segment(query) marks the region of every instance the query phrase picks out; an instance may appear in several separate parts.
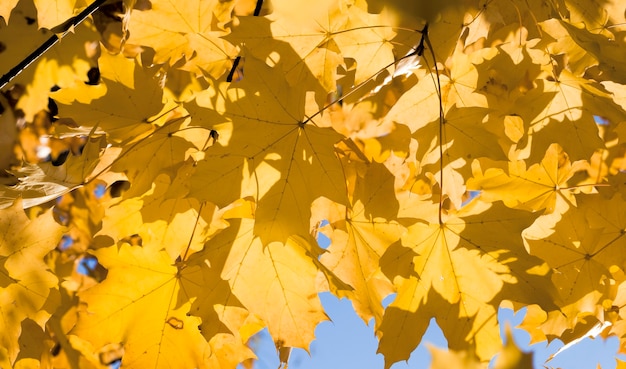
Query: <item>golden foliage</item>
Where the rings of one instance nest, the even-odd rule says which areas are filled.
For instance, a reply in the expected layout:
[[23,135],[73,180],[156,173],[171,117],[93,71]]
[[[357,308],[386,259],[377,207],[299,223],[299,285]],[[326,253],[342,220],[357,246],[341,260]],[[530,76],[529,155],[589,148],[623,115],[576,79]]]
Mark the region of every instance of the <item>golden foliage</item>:
[[[617,1],[571,0],[405,2],[399,0],[275,1],[126,0],[106,2],[93,16],[74,29],[8,86],[2,101],[2,169],[11,169],[0,185],[0,367],[103,367],[118,359],[127,368],[232,368],[255,357],[245,343],[258,331],[267,326],[285,363],[291,347],[309,348],[317,324],[327,318],[317,294],[326,291],[351,299],[356,312],[366,323],[373,318],[386,368],[409,357],[434,317],[454,352],[433,351],[433,367],[483,367],[498,352],[495,368],[527,368],[531,358],[514,347],[510,333],[503,347],[496,315],[500,306],[529,307],[523,326],[535,341],[557,337],[571,343],[600,321],[626,346],[624,305],[626,228],[624,160],[626,149],[626,82],[623,8]],[[19,0],[0,4],[0,71],[4,74],[89,4],[82,0]],[[398,295],[386,309],[381,302],[393,292]],[[52,161],[33,162],[42,149]],[[316,237],[323,234],[331,243],[320,248]],[[30,161],[16,166],[15,154]],[[59,148],[75,148],[65,158]]]

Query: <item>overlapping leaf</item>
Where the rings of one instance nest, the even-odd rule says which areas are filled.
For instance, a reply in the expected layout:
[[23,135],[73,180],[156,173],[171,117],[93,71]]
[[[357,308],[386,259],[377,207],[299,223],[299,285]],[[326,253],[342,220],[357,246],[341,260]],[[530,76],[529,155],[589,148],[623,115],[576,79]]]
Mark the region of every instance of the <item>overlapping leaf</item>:
[[[39,325],[43,325],[53,311],[48,311],[52,306],[43,309],[44,304],[51,294],[55,293],[58,279],[47,267],[42,258],[55,248],[63,233],[63,228],[54,221],[50,211],[30,221],[23,212],[21,201],[17,200],[11,207],[0,211],[0,273],[0,345],[5,349],[10,361],[14,362],[21,350],[18,339],[22,334],[22,323],[25,319],[30,318]],[[27,340],[27,345],[39,346],[39,342],[31,342]]]
[[[318,125],[318,118],[308,121],[305,112],[305,93],[300,90],[291,91],[282,74],[279,65],[273,68],[253,60],[247,60],[248,74],[243,81],[227,89],[218,107],[224,110],[224,117],[214,123],[231,122],[233,129],[227,141],[219,139],[217,143],[206,150],[204,160],[200,161],[190,181],[190,195],[211,201],[221,206],[246,196],[252,196],[257,199],[255,233],[261,237],[264,243],[275,241],[283,242],[292,235],[308,235],[311,202],[322,195],[340,203],[344,202],[345,192],[344,178],[340,163],[334,152],[334,144],[342,138],[331,129]],[[202,110],[197,113],[192,112],[192,122],[202,122]]]
[[164,251],[123,244],[98,250],[95,254],[101,264],[108,269],[108,275],[104,282],[81,293],[79,298],[87,304],[79,316],[77,325],[70,333],[90,341],[97,350],[110,343],[119,343],[123,345],[122,365],[137,368],[153,368],[182,366],[189,367],[205,367],[206,360],[212,353],[209,345],[197,328],[202,322],[196,317],[187,315],[192,298],[197,295],[201,280],[199,268],[190,268],[180,272]]
[[624,230],[626,226],[623,212],[614,210],[608,206],[609,201],[621,208],[623,200],[619,194],[610,200],[600,199],[598,194],[591,197],[581,197],[578,206],[565,213],[548,236],[535,229],[529,229],[525,234],[531,254],[541,257],[557,272],[552,275],[564,302],[563,309],[571,325],[575,323],[578,315],[587,313],[598,314],[596,305],[601,299],[609,296],[611,274],[610,270],[613,265],[623,269],[625,260],[619,251],[624,247]]
[[[236,228],[219,236],[209,242],[206,255],[210,268],[222,266],[221,279],[228,281],[234,298],[229,296],[230,292],[225,294],[218,310],[231,310],[240,304],[260,317],[267,326],[279,347],[298,347],[306,349],[313,338],[316,325],[327,317],[322,308],[316,289],[316,277],[318,269],[307,250],[306,242],[298,237],[291,238],[284,244],[275,242],[265,245],[253,234],[254,221],[250,219],[242,219]],[[230,320],[223,323],[239,329],[244,323]]]
[[82,155],[78,156],[71,155],[64,166],[54,166],[50,163],[33,164],[21,168],[16,174],[19,182],[12,186],[0,185],[0,208],[9,207],[15,198],[21,197],[24,208],[29,208],[55,199],[84,184],[91,175],[97,164],[103,150],[103,140],[96,138],[85,144],[85,150]]
[[[354,290],[338,292],[348,296],[352,301],[355,311],[367,323],[373,317],[376,321],[376,326],[380,324],[383,313],[382,300],[393,291],[393,286],[380,267],[380,258],[390,246],[399,240],[405,228],[394,220],[398,207],[391,198],[378,196],[393,193],[393,177],[383,165],[374,163],[367,171],[364,177],[360,178],[356,175],[348,177],[350,182],[355,182],[356,190],[352,206],[342,214],[337,214],[337,219],[331,219],[330,246],[327,253],[323,254],[320,260],[342,280],[351,286]],[[368,194],[370,186],[377,190]],[[380,206],[384,200],[385,205]]]
[[135,62],[120,55],[116,56],[106,54],[99,60],[103,82],[93,86],[78,80],[74,86],[57,91],[52,96],[58,104],[60,118],[71,118],[76,125],[87,128],[87,132],[79,131],[80,135],[86,133],[90,130],[103,130],[115,141],[131,139],[150,130],[149,119],[158,113],[163,106],[162,99],[163,92],[155,78],[150,73]]
[[128,43],[152,47],[156,53],[154,62],[159,63],[167,63],[173,65],[182,60],[182,69],[199,74],[203,73],[214,78],[219,77],[229,69],[232,60],[236,55],[235,48],[223,39],[219,38],[225,32],[218,27],[229,21],[232,8],[232,2],[193,0],[195,1],[180,2],[169,0],[159,0],[150,2],[151,8],[139,11],[134,10],[128,26],[130,34]]
[[557,196],[561,196],[572,204],[577,204],[573,195],[575,187],[569,189],[568,182],[575,173],[586,168],[586,162],[582,161],[571,163],[566,153],[562,151],[557,144],[553,144],[548,149],[541,163],[534,164],[526,170],[524,161],[510,162],[507,174],[504,170],[497,168],[489,168],[483,173],[476,173],[476,177],[469,179],[467,185],[469,190],[481,191],[481,198],[486,201],[495,201],[500,200],[510,207],[515,207],[535,211],[544,209],[548,212],[553,212],[556,206]]
[[[385,355],[387,367],[396,361],[406,359],[419,342],[429,323],[430,318],[434,316],[447,338],[451,348],[466,349],[472,344],[480,358],[487,358],[493,355],[500,342],[496,319],[498,306],[502,300],[553,306],[554,296],[549,283],[549,269],[540,259],[530,257],[524,248],[519,232],[533,221],[535,217],[520,211],[512,213],[502,206],[497,206],[473,216],[467,208],[457,216],[449,216],[442,225],[437,222],[436,206],[423,206],[417,214],[422,218],[427,215],[426,221],[419,221],[408,228],[408,233],[402,237],[402,243],[393,252],[393,257],[385,261],[407,266],[406,273],[397,285],[398,295],[392,304],[386,310],[380,330],[382,334],[379,350]],[[478,291],[474,286],[482,286]]]

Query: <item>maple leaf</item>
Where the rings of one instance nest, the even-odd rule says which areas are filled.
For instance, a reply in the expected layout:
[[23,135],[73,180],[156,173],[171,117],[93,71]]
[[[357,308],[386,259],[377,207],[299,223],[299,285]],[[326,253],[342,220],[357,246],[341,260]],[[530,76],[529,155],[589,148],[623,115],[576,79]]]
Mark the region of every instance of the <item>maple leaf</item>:
[[[331,244],[325,253],[321,256],[321,262],[337,275],[340,279],[351,286],[354,290],[346,291],[339,291],[338,295],[349,297],[357,314],[367,323],[373,316],[378,326],[383,316],[382,300],[393,291],[393,286],[381,269],[379,262],[388,247],[399,240],[405,228],[395,221],[386,219],[385,216],[392,219],[396,217],[392,200],[381,194],[388,194],[389,186],[393,186],[393,176],[380,164],[373,163],[363,177],[349,177],[349,182],[356,182],[355,198],[351,207],[335,220],[331,220],[329,226],[333,230],[329,232]],[[377,189],[372,193],[368,193],[370,186]]]
[[479,361],[474,357],[472,355],[465,352],[459,352],[448,350],[443,350],[429,344],[427,347],[432,358],[430,369],[477,369],[482,367]]
[[5,20],[5,24],[9,22],[12,11],[16,6],[18,4],[19,0],[9,0],[0,4],[0,16]]
[[18,183],[13,186],[0,185],[0,208],[9,207],[15,198],[21,197],[24,208],[36,206],[55,199],[84,184],[91,174],[98,162],[104,142],[101,138],[94,138],[87,143],[81,156],[70,155],[65,165],[61,166],[55,166],[48,162],[39,164],[33,164],[23,167],[18,171],[14,173],[18,178]]
[[172,66],[182,59],[183,63],[180,68],[194,73],[205,74],[214,78],[218,78],[227,71],[236,53],[234,47],[220,37],[225,33],[214,25],[226,23],[229,19],[232,4],[227,2],[195,0],[182,3],[169,0],[157,0],[151,2],[151,9],[132,12],[128,26],[129,35],[128,43],[152,47],[156,53],[154,63],[168,63]]
[[[95,86],[86,84],[81,81],[70,87],[62,89],[53,93],[52,97],[57,102],[60,117],[71,118],[77,125],[95,130],[100,129],[105,131],[112,140],[117,141],[142,134],[150,130],[151,126],[149,122],[152,117],[160,111],[163,106],[162,99],[162,90],[159,86],[158,81],[136,62],[120,55],[114,56],[105,53],[100,59],[99,63],[103,82]],[[116,106],[115,110],[111,110],[110,106]]]
[[587,69],[595,68],[599,69],[596,73],[606,79],[609,79],[621,83],[626,82],[626,76],[621,69],[615,67],[615,62],[623,56],[623,52],[615,43],[614,36],[611,32],[607,35],[593,33],[580,25],[573,24],[565,21],[558,21],[554,19],[543,22],[541,25],[544,30],[556,39],[555,43],[550,45],[552,54],[568,54],[567,65],[576,75],[583,75]]
[[[266,324],[278,347],[298,347],[307,349],[314,336],[314,330],[319,322],[328,319],[321,306],[316,287],[317,266],[308,253],[305,240],[295,237],[288,239],[285,244],[275,242],[265,245],[253,234],[254,220],[244,218],[230,226],[233,231],[220,233],[208,243],[205,251],[211,266],[215,260],[217,267],[223,265],[220,278],[228,281],[233,295],[238,299],[233,301],[229,294],[225,294],[224,308],[235,305],[237,300],[250,311],[259,316]],[[218,260],[224,257],[224,251],[228,257],[223,261]]]
[[[203,322],[201,330],[203,334],[208,340],[218,335],[227,333],[239,338],[241,342],[245,342],[266,325],[255,315],[249,312],[239,299],[234,295],[229,282],[222,277],[222,272],[229,255],[232,243],[239,230],[239,219],[234,219],[231,226],[227,228],[221,233],[212,238],[204,250],[191,256],[189,260],[189,265],[200,265],[204,276],[205,284],[201,294],[191,307],[191,312],[195,315],[201,317]],[[227,216],[250,218],[252,214],[243,212],[236,212]]]
[[472,17],[466,16],[466,23],[469,33],[465,41],[465,45],[469,45],[484,38],[489,42],[502,35],[502,30],[512,26],[518,29],[525,29],[531,38],[537,38],[542,36],[541,30],[537,23],[555,17],[559,7],[562,4],[554,4],[554,6],[547,6],[539,0],[532,0],[524,3],[507,5],[499,2],[492,2],[484,1],[477,11],[471,13]]
[[523,233],[531,253],[545,260],[555,272],[552,277],[558,288],[564,303],[562,309],[572,327],[577,321],[579,314],[589,313],[598,314],[595,304],[601,300],[603,295],[609,294],[611,274],[608,270],[614,265],[622,268],[624,261],[622,255],[613,251],[623,248],[626,225],[623,213],[617,212],[607,205],[610,203],[623,204],[622,196],[616,195],[612,200],[600,199],[599,195],[587,196],[579,198],[577,208],[573,208],[564,214],[548,235],[542,229],[530,228]]
[[174,118],[159,126],[153,125],[149,126],[150,131],[133,144],[124,147],[110,167],[111,172],[123,173],[131,181],[131,188],[127,195],[129,197],[143,193],[151,187],[153,182],[161,173],[165,173],[171,178],[175,178],[180,166],[196,148],[185,136],[180,134],[184,129],[185,121],[181,118]]
[[[48,100],[52,87],[66,87],[74,83],[75,79],[86,80],[88,70],[96,64],[90,49],[83,47],[88,43],[97,42],[98,36],[92,23],[88,20],[77,27],[74,33],[70,33],[64,38],[63,42],[59,42],[52,46],[45,56],[33,62],[32,66],[21,73],[13,80],[12,85],[21,84],[27,87],[23,94],[18,96],[19,100],[17,106],[24,111],[26,120],[32,121],[34,116],[42,110],[48,109]],[[54,34],[46,29],[38,29],[37,16],[37,11],[31,2],[23,1],[12,11],[15,15],[8,27],[0,27],[0,39],[2,59],[0,63],[0,71],[3,75],[8,72],[45,41]],[[45,5],[51,2],[39,2]]]
[[[603,318],[624,344],[623,295],[624,173],[624,72],[621,66],[625,17],[620,1],[568,0],[548,4],[541,0],[519,3],[445,0],[438,3],[391,1],[207,1],[108,1],[92,24],[89,20],[23,72],[3,95],[2,118],[34,136],[54,135],[50,142],[80,141],[88,144],[60,166],[35,162],[11,168],[21,179],[15,187],[2,186],[0,220],[8,245],[0,244],[0,288],[5,328],[0,334],[0,366],[100,367],[122,356],[124,367],[234,367],[254,355],[245,342],[267,325],[285,366],[290,346],[309,348],[317,323],[326,319],[317,294],[323,290],[352,299],[357,314],[368,322],[373,316],[386,367],[409,356],[434,316],[456,354],[434,353],[437,365],[484,365],[501,347],[497,315],[499,306],[528,307],[524,325],[534,340],[559,338],[572,343]],[[38,27],[54,28],[87,4],[84,0],[8,1],[0,4],[0,71],[8,71],[52,34]],[[47,254],[53,242],[35,252],[24,240],[41,240],[50,227],[51,241],[66,232],[55,253]],[[509,345],[494,366],[520,366],[520,353]],[[55,98],[59,118],[30,121],[48,106],[48,96]],[[71,225],[65,232],[56,229],[48,212],[35,218],[42,205]],[[41,286],[18,274],[30,271],[35,264]],[[81,277],[78,266],[97,259],[100,264]],[[27,227],[17,197],[34,215]],[[325,234],[331,242],[324,251],[313,236]],[[396,300],[384,310],[381,299],[396,290]],[[99,38],[118,55],[99,50]],[[2,146],[13,154],[13,143],[7,138]],[[40,288],[36,298],[24,290]]]
[[[314,199],[323,196],[341,203],[345,197],[343,174],[339,160],[334,152],[334,144],[340,140],[340,136],[330,128],[318,125],[318,119],[307,120],[304,109],[303,92],[290,90],[278,66],[273,68],[249,58],[247,63],[250,72],[242,82],[235,84],[224,92],[226,101],[217,103],[225,112],[219,121],[212,120],[213,124],[231,122],[233,129],[227,142],[221,141],[207,149],[203,160],[198,163],[195,173],[190,178],[190,196],[211,201],[219,206],[223,206],[237,199],[252,195],[257,201],[255,232],[266,243],[273,241],[284,241],[292,235],[306,236],[309,232],[310,204]],[[192,123],[203,125],[202,110],[195,113],[192,109]],[[236,127],[247,127],[243,131]]]
[[150,247],[159,250],[165,249],[172,259],[193,253],[202,249],[206,240],[214,233],[228,225],[214,218],[218,210],[213,204],[207,203],[200,204],[197,200],[174,197],[167,198],[165,194],[171,187],[168,178],[165,174],[161,174],[155,179],[153,191],[146,192],[143,196],[126,199],[117,204],[108,207],[106,213],[100,233],[109,237],[115,243],[122,239],[136,234],[140,236],[145,247]]
[[145,368],[170,367],[182,365],[186,367],[204,367],[205,358],[211,354],[210,347],[197,328],[202,322],[196,317],[186,315],[192,301],[188,300],[196,294],[199,287],[196,281],[200,272],[198,267],[179,270],[165,252],[122,243],[121,245],[102,248],[94,252],[100,264],[108,270],[106,279],[99,284],[79,293],[79,298],[87,305],[79,314],[78,322],[70,333],[88,340],[97,351],[109,343],[119,343],[123,348],[122,366]]
[[[441,224],[437,223],[436,206],[431,205],[427,222],[420,221],[410,226],[407,233],[402,238],[402,243],[386,261],[410,266],[408,273],[397,282],[398,296],[386,310],[380,329],[382,336],[378,350],[385,355],[386,368],[396,361],[406,359],[419,342],[433,316],[448,339],[449,347],[456,349],[468,349],[471,343],[480,359],[488,361],[495,352],[500,341],[496,320],[498,306],[502,300],[553,305],[553,293],[548,281],[550,271],[540,259],[529,257],[523,246],[521,237],[515,235],[534,220],[534,216],[518,212],[510,212],[500,205],[481,212],[480,206],[473,211],[479,213],[475,216],[470,209],[465,209],[456,216],[451,216]],[[429,208],[425,206],[417,214],[424,218],[424,211]],[[481,286],[479,294],[475,289],[476,284]]]
[[526,353],[520,350],[520,348],[515,343],[511,327],[507,324],[505,328],[506,343],[496,360],[494,364],[494,369],[521,369],[533,367],[533,353]]
[[484,173],[477,172],[474,177],[467,181],[468,190],[481,191],[481,198],[485,201],[494,201],[501,200],[508,206],[535,211],[545,209],[549,214],[555,210],[557,196],[561,196],[571,204],[576,205],[576,201],[573,195],[575,189],[569,187],[567,183],[575,173],[586,168],[586,162],[582,161],[571,163],[567,155],[557,144],[553,144],[547,150],[543,160],[527,169],[524,161],[509,162],[508,175],[504,170],[497,168],[490,168]]
[[[26,87],[25,93],[21,96],[17,106],[25,112],[26,119],[31,121],[36,114],[43,110],[48,110],[49,99],[52,89],[69,87],[75,84],[77,80],[88,82],[88,71],[93,68],[96,64],[91,51],[83,45],[96,43],[99,37],[94,26],[90,20],[86,20],[76,27],[75,32],[67,34],[62,41],[57,43],[48,51],[47,55],[37,60],[34,64],[25,74],[33,73],[32,80]],[[22,82],[27,76],[22,74],[15,79]]]
[[[37,22],[33,22],[36,18],[36,10],[33,5],[23,1],[18,7],[12,6],[9,13],[6,9],[3,15],[4,21],[0,30],[0,42],[3,46],[0,52],[2,56],[0,63],[0,74],[3,75],[16,65],[48,38],[53,34],[47,31],[38,32]],[[11,4],[10,0],[7,4]]]
[[539,158],[539,153],[555,141],[550,137],[558,132],[569,139],[557,141],[565,149],[573,160],[589,159],[594,151],[603,147],[604,145],[598,134],[598,129],[593,115],[605,117],[611,122],[619,122],[623,119],[622,110],[613,101],[612,97],[605,91],[603,87],[587,80],[575,76],[570,72],[563,70],[556,80],[550,78],[545,80],[539,80],[538,86],[515,102],[531,108],[519,112],[525,122],[530,122],[529,138],[533,148],[531,152],[530,162],[536,162]]
[[291,86],[306,84],[311,89],[319,93],[320,102],[325,101],[327,93],[336,89],[337,67],[344,62],[337,45],[329,36],[331,25],[325,25],[318,20],[310,19],[306,22],[279,16],[260,17],[250,16],[239,18],[239,25],[225,38],[238,45],[245,46],[245,50],[258,59],[270,64],[280,63],[284,71],[286,79]]
[[[63,227],[56,223],[53,218],[51,212],[47,212],[32,220],[28,219],[22,209],[21,201],[17,200],[10,208],[0,210],[0,231],[3,236],[0,240],[0,313],[2,317],[0,325],[0,343],[12,363],[21,351],[17,339],[22,333],[22,323],[28,318],[42,326],[53,311],[49,311],[50,306],[44,308],[44,303],[55,291],[58,281],[57,277],[49,270],[43,260],[44,256],[54,249],[60,240],[63,233]],[[27,345],[38,345],[38,343],[28,341]]]
[[78,0],[54,0],[50,1],[46,0],[34,0],[35,7],[37,8],[37,16],[38,24],[40,28],[52,29],[56,26],[60,25],[75,15],[75,10]]

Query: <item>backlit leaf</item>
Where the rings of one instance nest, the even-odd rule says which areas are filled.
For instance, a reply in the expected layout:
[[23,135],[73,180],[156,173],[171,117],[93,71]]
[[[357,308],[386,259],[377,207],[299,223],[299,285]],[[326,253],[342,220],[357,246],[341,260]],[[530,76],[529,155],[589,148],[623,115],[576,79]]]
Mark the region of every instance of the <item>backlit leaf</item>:
[[[30,221],[22,209],[21,201],[17,200],[10,208],[0,210],[0,265],[0,313],[2,317],[0,325],[0,343],[12,363],[21,351],[17,338],[22,335],[22,322],[28,317],[42,326],[53,311],[47,311],[50,307],[44,308],[44,304],[51,294],[55,294],[58,278],[47,267],[43,260],[44,256],[54,249],[59,241],[64,231],[62,227],[54,221],[51,212],[47,212]],[[28,341],[27,345],[38,345],[41,343]],[[24,332],[26,338],[29,332]]]

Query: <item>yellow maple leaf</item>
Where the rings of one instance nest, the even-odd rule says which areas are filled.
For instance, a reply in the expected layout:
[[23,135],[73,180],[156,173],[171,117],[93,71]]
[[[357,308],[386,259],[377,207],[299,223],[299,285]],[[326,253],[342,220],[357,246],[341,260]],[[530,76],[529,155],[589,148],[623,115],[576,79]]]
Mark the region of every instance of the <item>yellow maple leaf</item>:
[[189,265],[200,265],[203,273],[205,284],[200,294],[191,307],[192,314],[201,317],[203,322],[201,331],[207,340],[225,333],[231,334],[242,342],[247,342],[249,338],[263,328],[265,324],[259,317],[245,307],[231,289],[231,285],[222,275],[225,263],[229,256],[232,243],[237,236],[239,229],[239,220],[233,220],[233,225],[211,239],[204,250],[191,256],[189,260]]
[[[330,219],[329,227],[333,231],[327,232],[330,237],[330,245],[319,261],[326,266],[344,282],[351,286],[352,290],[336,292],[340,296],[349,297],[357,314],[367,323],[374,317],[376,326],[380,324],[383,314],[382,300],[393,291],[393,286],[380,267],[385,264],[381,257],[391,245],[398,241],[405,228],[394,220],[397,215],[397,204],[391,199],[381,195],[393,190],[394,178],[382,164],[372,163],[363,177],[349,176],[348,182],[355,182],[354,196],[352,206],[335,219]],[[369,192],[369,185],[377,189],[374,193]],[[350,168],[345,168],[348,174]]]
[[212,353],[209,345],[197,328],[201,323],[199,318],[187,315],[192,297],[196,296],[200,287],[195,281],[202,278],[198,267],[183,268],[172,265],[170,257],[163,251],[122,243],[121,245],[102,248],[94,252],[100,264],[109,270],[105,280],[99,284],[79,293],[79,298],[86,304],[83,310],[79,312],[78,322],[70,333],[88,340],[96,351],[109,344],[120,344],[123,349],[122,365],[133,368],[206,367],[205,361]]
[[37,18],[39,27],[42,28],[51,29],[69,20],[73,16],[75,15],[75,7],[82,5],[87,5],[84,0],[79,1],[77,0],[34,0],[34,3],[37,9]]
[[100,233],[109,237],[115,242],[136,234],[140,236],[144,245],[157,250],[166,250],[173,261],[179,257],[184,258],[202,249],[207,239],[228,225],[220,216],[224,212],[219,212],[215,205],[208,203],[200,203],[194,198],[180,198],[174,193],[167,194],[172,188],[166,175],[161,173],[155,180],[153,190],[147,192],[140,197],[133,197],[107,207],[105,216]]
[[[53,33],[45,30],[39,33],[36,21],[36,10],[32,4],[23,3],[11,10],[11,15],[10,19],[7,13],[3,15],[4,20],[3,25],[0,29],[0,42],[3,46],[0,52],[0,74],[4,75],[11,69],[17,65],[48,38]],[[10,0],[7,5],[11,4]]]
[[613,124],[623,121],[623,110],[613,100],[612,96],[601,85],[574,75],[565,69],[559,75],[557,80],[551,77],[537,80],[537,86],[516,101],[516,106],[528,106],[528,109],[519,110],[519,115],[530,125],[529,134],[529,143],[532,148],[529,159],[532,163],[540,161],[542,152],[555,142],[554,137],[568,138],[556,140],[568,153],[573,160],[588,160],[596,149],[604,148],[604,144],[600,137],[594,115],[603,117]]
[[[324,290],[353,300],[356,312],[366,321],[373,317],[386,367],[409,356],[434,318],[443,330],[452,349],[466,352],[467,362],[452,352],[434,365],[484,366],[501,347],[497,315],[500,305],[529,306],[526,323],[534,340],[545,337],[573,341],[603,318],[626,343],[623,318],[624,174],[619,171],[624,151],[624,72],[621,66],[625,15],[619,1],[583,0],[506,2],[445,0],[438,3],[375,0],[271,1],[107,1],[91,24],[87,22],[16,80],[0,113],[10,123],[24,114],[28,130],[70,138],[89,136],[82,155],[70,157],[63,165],[25,164],[17,187],[2,187],[0,225],[7,213],[20,221],[5,226],[9,245],[22,220],[13,201],[20,193],[28,207],[90,183],[59,201],[55,212],[72,225],[56,253],[34,256],[21,249],[4,257],[0,242],[0,306],[7,330],[0,333],[0,367],[46,366],[98,368],[121,356],[125,367],[234,367],[253,355],[245,342],[266,325],[275,339],[281,362],[286,365],[291,346],[309,348],[317,323],[326,319],[317,294]],[[39,43],[27,44],[51,33],[37,31],[36,3],[41,27],[52,27],[86,4],[85,0],[22,1],[18,6],[12,0],[0,4],[0,69],[8,70]],[[12,275],[44,261],[63,282],[58,302],[51,277],[38,298],[13,292],[30,279]],[[29,124],[30,117],[47,103],[52,86],[61,118],[44,127]],[[78,277],[77,260],[86,251],[99,259],[100,283],[89,276]],[[509,345],[494,364],[498,367],[530,365]],[[93,43],[100,36],[123,55],[109,55]],[[323,251],[312,236],[317,232],[329,236],[331,245]],[[41,312],[15,312],[32,299]],[[394,63],[411,64],[407,75],[395,75]],[[90,74],[90,85],[85,84],[86,69],[97,65],[102,78]],[[396,290],[396,300],[385,310],[381,299]],[[237,55],[238,65],[225,77]],[[592,154],[594,167],[584,173]]]
[[440,349],[432,345],[428,345],[427,347],[432,357],[432,361],[429,368],[432,369],[480,369],[484,367],[473,355],[463,351],[459,352],[450,350]]
[[[310,90],[318,92],[320,104],[325,101],[328,92],[336,89],[337,67],[344,62],[340,56],[338,47],[335,42],[330,40],[329,36],[331,25],[325,24],[315,19],[309,19],[305,21],[280,16],[271,15],[266,17],[247,16],[239,18],[239,23],[226,38],[236,44],[245,45],[246,52],[272,66],[280,62],[287,80],[291,86],[306,84]],[[329,16],[320,20],[328,22]]]
[[316,281],[318,270],[316,264],[308,253],[305,241],[296,237],[289,238],[285,244],[274,242],[265,245],[253,234],[254,220],[243,218],[237,226],[233,225],[236,234],[221,233],[207,245],[207,252],[212,253],[224,247],[228,255],[224,262],[221,278],[228,281],[233,294],[247,309],[260,317],[267,325],[269,331],[278,347],[299,347],[307,350],[314,337],[314,330],[318,323],[328,318],[324,312],[317,294]]
[[[225,101],[215,103],[216,108],[225,111],[218,121],[209,110],[210,118],[205,120],[213,125],[204,128],[212,129],[214,124],[232,122],[233,130],[228,141],[220,139],[205,151],[204,160],[200,161],[190,179],[190,196],[210,201],[222,207],[237,199],[252,196],[257,202],[255,232],[266,243],[273,241],[285,242],[288,237],[296,234],[306,238],[309,232],[310,204],[318,197],[323,196],[340,203],[344,202],[345,188],[340,162],[334,151],[334,145],[341,137],[332,129],[317,125],[318,117],[309,121],[305,115],[304,91],[290,89],[279,66],[272,68],[250,57],[245,64],[254,72],[224,92]],[[204,111],[191,111],[192,124],[203,125]],[[246,127],[245,130],[235,130],[236,127]]]
[[[0,317],[0,345],[5,349],[11,363],[13,363],[22,349],[17,339],[22,335],[22,322],[28,317],[42,327],[53,311],[47,311],[53,306],[43,307],[45,303],[51,294],[55,293],[58,279],[47,267],[43,260],[44,256],[53,250],[60,241],[64,228],[55,222],[51,212],[47,212],[32,220],[28,219],[24,213],[20,199],[16,200],[10,208],[0,210],[0,245]],[[30,342],[25,334],[24,338],[28,341],[24,346],[37,345],[41,342]]]
[[[437,224],[437,206],[431,204],[428,219],[434,218],[435,222],[417,222],[408,228],[408,233],[402,237],[402,245],[393,250],[393,258],[387,259],[387,263],[394,261],[399,267],[405,265],[405,275],[394,279],[398,289],[398,296],[386,310],[380,329],[382,336],[378,350],[385,355],[386,368],[396,361],[406,359],[419,342],[433,316],[448,339],[449,347],[455,349],[466,349],[474,347],[479,358],[484,361],[489,360],[499,347],[499,332],[496,319],[498,305],[504,300],[553,306],[554,293],[549,281],[549,269],[540,259],[529,256],[523,246],[521,238],[515,235],[534,220],[534,216],[529,216],[520,211],[510,212],[503,206],[495,206],[485,211],[484,206],[469,206],[457,215],[445,219],[443,224]],[[423,220],[426,207],[415,211]]]
[[17,79],[18,81],[32,74],[32,79],[26,87],[25,94],[21,96],[17,106],[25,112],[25,117],[28,121],[32,121],[34,116],[42,110],[48,110],[48,101],[51,94],[51,89],[58,87],[62,88],[74,85],[76,81],[87,82],[89,70],[95,66],[94,50],[84,46],[97,44],[99,37],[91,20],[87,19],[75,28],[74,32],[69,33],[28,68]]
[[19,0],[8,0],[3,2],[0,5],[0,15],[3,19],[4,17],[5,24],[9,22],[10,20],[10,16],[12,11],[16,6],[18,4]]
[[[430,368],[433,369],[477,369],[486,367],[478,359],[473,356],[471,352],[459,351],[443,350],[429,344],[428,348],[433,358]],[[506,343],[497,355],[493,365],[494,369],[528,369],[533,367],[532,353],[525,353],[520,350],[513,340],[513,336],[510,328],[508,325],[505,330],[506,336]]]
[[221,37],[226,33],[217,26],[226,23],[229,19],[233,4],[228,2],[196,0],[183,2],[178,2],[170,0],[156,0],[151,2],[150,9],[140,11],[136,10],[132,12],[128,26],[130,36],[126,43],[152,47],[156,53],[154,62],[174,65],[182,59],[183,63],[180,68],[196,74],[205,74],[214,78],[218,78],[227,71],[236,55],[236,49]]
[[[93,52],[84,44],[97,42],[98,36],[91,21],[87,20],[77,27],[74,33],[70,33],[47,51],[46,55],[42,56],[22,72],[13,80],[12,84],[21,84],[27,87],[23,94],[19,98],[17,106],[24,111],[26,120],[30,122],[39,111],[48,109],[48,99],[50,95],[50,89],[54,87],[66,87],[72,84],[76,80],[87,81],[87,73],[91,67],[95,65],[95,60],[92,60]],[[14,67],[54,34],[46,29],[38,29],[39,17],[43,15],[25,1],[12,11],[15,15],[8,27],[0,27],[0,44],[4,45],[1,52],[2,58],[0,62],[0,74],[4,74]],[[47,4],[52,2],[41,2],[37,5]],[[54,12],[50,8],[48,13]]]
[[[101,71],[102,82],[95,86],[86,84],[77,80],[75,85],[57,91],[51,94],[52,98],[57,102],[60,118],[70,118],[79,126],[85,127],[89,130],[104,130],[113,141],[127,140],[145,133],[151,129],[150,119],[163,108],[162,98],[163,92],[159,85],[158,80],[134,60],[124,58],[122,55],[113,56],[105,53],[100,59],[99,63]],[[83,129],[76,134],[86,134]],[[115,109],[110,108],[115,105]]]
[[485,201],[493,201],[502,200],[507,206],[536,211],[544,209],[549,213],[554,212],[558,195],[573,205],[577,204],[574,196],[575,188],[570,188],[567,182],[577,172],[586,169],[586,161],[580,161],[571,163],[568,156],[556,143],[548,148],[541,163],[535,164],[526,169],[525,161],[509,162],[508,175],[504,170],[497,168],[489,168],[484,173],[476,172],[474,177],[467,181],[468,190],[481,191],[481,198]]
[[183,119],[175,118],[160,126],[150,125],[150,131],[133,144],[125,146],[110,167],[111,172],[123,173],[131,183],[131,188],[127,197],[140,195],[151,188],[154,181],[161,173],[167,174],[170,178],[174,178],[178,172],[179,168],[189,156],[191,152],[197,151],[195,146],[179,134],[186,127]]
[[572,208],[565,213],[549,234],[537,228],[529,228],[524,234],[530,253],[544,259],[555,272],[552,277],[563,301],[561,309],[568,321],[569,327],[573,327],[581,316],[588,314],[601,314],[601,310],[595,305],[610,296],[610,267],[615,266],[622,268],[626,260],[618,250],[624,246],[626,224],[622,211],[616,210],[623,206],[624,201],[619,194],[610,200],[600,198],[600,194],[578,198],[578,207]]
[[104,142],[103,138],[94,138],[87,143],[83,152],[80,156],[70,155],[65,165],[56,167],[49,162],[24,166],[15,172],[19,182],[13,186],[0,185],[0,208],[6,208],[18,197],[24,198],[21,202],[26,209],[55,199],[86,183],[97,164]]
[[528,353],[521,351],[514,341],[512,330],[510,326],[506,324],[505,331],[505,336],[506,342],[500,353],[498,355],[494,363],[494,369],[525,369],[533,367],[533,352]]

